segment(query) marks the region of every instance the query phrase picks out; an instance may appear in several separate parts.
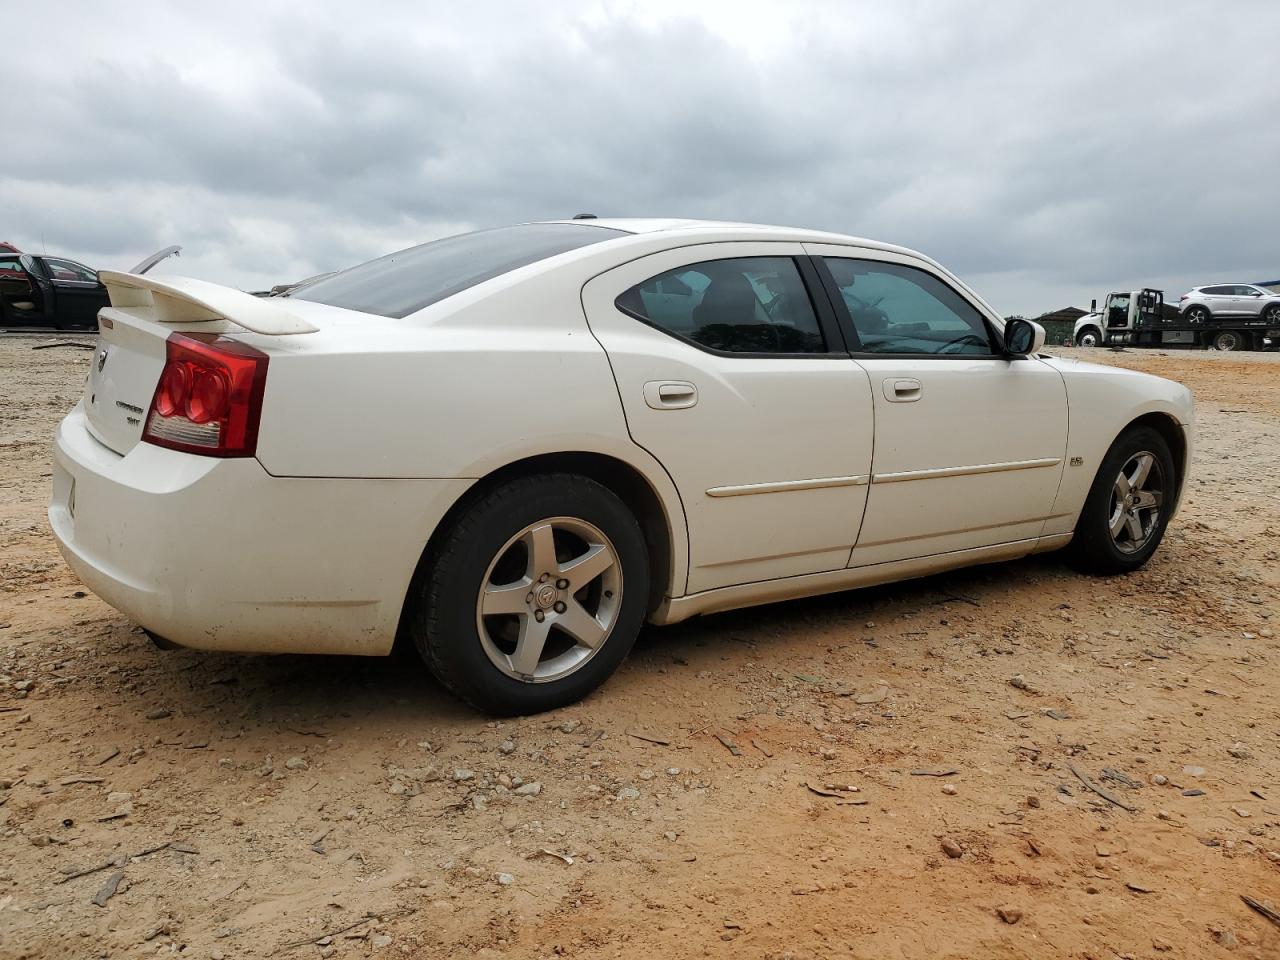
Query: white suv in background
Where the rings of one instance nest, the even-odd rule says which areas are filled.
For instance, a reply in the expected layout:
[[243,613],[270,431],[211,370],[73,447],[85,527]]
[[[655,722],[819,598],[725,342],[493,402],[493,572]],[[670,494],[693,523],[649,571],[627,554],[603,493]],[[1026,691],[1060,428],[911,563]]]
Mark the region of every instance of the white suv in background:
[[1218,284],[1196,287],[1180,297],[1179,309],[1182,316],[1190,322],[1203,323],[1213,319],[1252,318],[1259,317],[1280,327],[1280,294],[1252,284]]

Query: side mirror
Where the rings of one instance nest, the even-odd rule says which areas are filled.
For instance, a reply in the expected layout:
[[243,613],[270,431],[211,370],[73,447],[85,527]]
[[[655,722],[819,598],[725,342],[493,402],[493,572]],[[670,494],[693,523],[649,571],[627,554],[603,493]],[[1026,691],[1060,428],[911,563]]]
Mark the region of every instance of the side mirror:
[[1006,322],[1004,329],[1004,344],[1006,353],[1015,356],[1028,356],[1039,352],[1045,342],[1046,332],[1042,326],[1032,321],[1020,318],[1015,318]]

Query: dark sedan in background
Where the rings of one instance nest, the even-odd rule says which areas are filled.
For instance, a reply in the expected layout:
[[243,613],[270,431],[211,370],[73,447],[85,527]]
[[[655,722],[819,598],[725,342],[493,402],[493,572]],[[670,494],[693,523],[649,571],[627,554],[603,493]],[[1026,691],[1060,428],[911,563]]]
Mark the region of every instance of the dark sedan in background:
[[[17,252],[8,244],[3,244],[13,252],[0,251],[0,327],[25,328],[96,329],[98,310],[109,305],[109,298],[94,269],[66,258]],[[129,271],[136,274],[144,273],[163,259],[178,253],[180,247],[169,247],[146,259]]]
[[82,264],[64,258],[15,253],[0,253],[0,326],[25,327],[95,328],[98,311],[109,303],[105,287],[99,282],[96,271]]

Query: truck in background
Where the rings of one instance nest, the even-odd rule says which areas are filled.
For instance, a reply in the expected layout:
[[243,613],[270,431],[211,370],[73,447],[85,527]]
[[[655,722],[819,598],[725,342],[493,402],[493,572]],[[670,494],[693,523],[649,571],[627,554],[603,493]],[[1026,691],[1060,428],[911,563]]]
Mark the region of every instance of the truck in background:
[[1072,342],[1080,346],[1129,346],[1147,348],[1195,348],[1225,351],[1275,349],[1280,346],[1280,326],[1270,312],[1259,315],[1215,315],[1206,312],[1185,311],[1165,302],[1163,291],[1151,288],[1109,293],[1100,312],[1096,300],[1091,303],[1091,312],[1076,320]]

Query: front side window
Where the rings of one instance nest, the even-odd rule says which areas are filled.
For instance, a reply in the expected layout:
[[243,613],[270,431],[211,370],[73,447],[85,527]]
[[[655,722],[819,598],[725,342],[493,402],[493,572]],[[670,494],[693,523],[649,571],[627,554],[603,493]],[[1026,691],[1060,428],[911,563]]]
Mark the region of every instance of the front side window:
[[52,279],[66,281],[97,283],[98,279],[96,273],[91,269],[79,263],[59,258],[53,258],[45,257],[45,263]]
[[995,355],[990,333],[981,314],[949,286],[926,271],[893,263],[841,258],[826,258],[826,262],[850,316],[864,352],[890,354]]
[[617,308],[659,329],[704,348],[726,353],[826,354],[827,346],[797,265],[791,257],[748,257],[710,261],[680,267],[648,279],[617,297]]
[[598,226],[558,223],[532,223],[453,236],[394,253],[307,284],[289,295],[301,299],[393,318],[401,318],[493,278],[556,255],[628,234],[623,231]]

